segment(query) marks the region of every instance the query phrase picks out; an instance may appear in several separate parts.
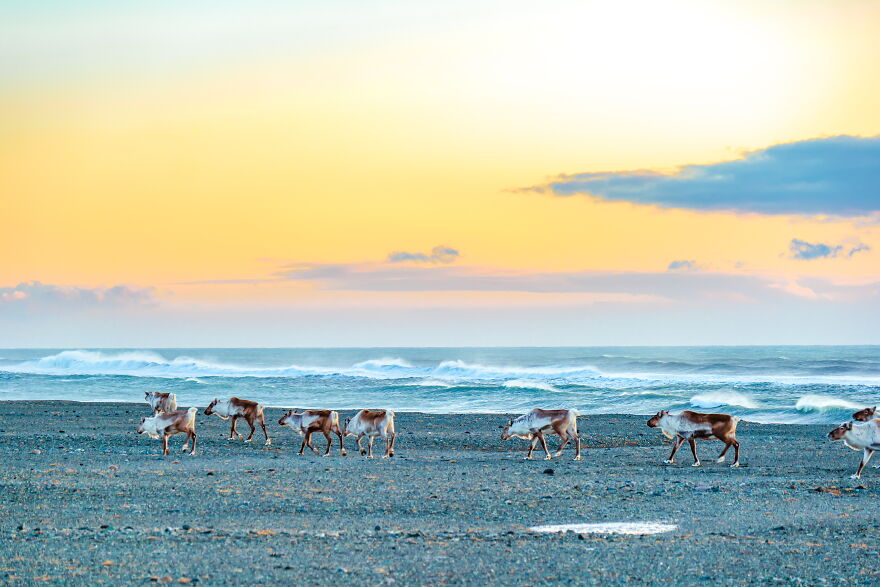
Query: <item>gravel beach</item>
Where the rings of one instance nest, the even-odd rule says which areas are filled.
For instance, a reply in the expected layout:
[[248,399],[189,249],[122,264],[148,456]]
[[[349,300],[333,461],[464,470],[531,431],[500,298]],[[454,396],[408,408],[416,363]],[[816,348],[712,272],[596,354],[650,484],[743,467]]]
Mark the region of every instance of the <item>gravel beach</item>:
[[[181,455],[182,435],[171,439],[172,456],[160,457],[160,442],[136,434],[137,423],[150,411],[146,405],[51,402],[0,402],[3,468],[0,509],[0,580],[27,583],[44,580],[75,584],[189,583],[404,584],[667,583],[880,583],[880,471],[868,467],[860,481],[850,481],[860,454],[826,438],[831,426],[741,424],[742,469],[714,463],[722,443],[700,441],[701,468],[694,468],[686,445],[674,465],[663,465],[670,446],[657,430],[646,428],[646,416],[583,416],[578,423],[585,446],[583,462],[572,461],[573,450],[552,461],[524,461],[525,440],[500,441],[498,428],[507,416],[398,413],[396,456],[389,460],[361,458],[348,438],[349,457],[297,455],[300,438],[276,423],[283,410],[266,410],[273,446],[264,448],[259,430],[252,444],[226,441],[229,423],[198,413],[198,455]],[[676,528],[656,535],[538,533],[528,529],[537,525],[604,522],[664,522]]]

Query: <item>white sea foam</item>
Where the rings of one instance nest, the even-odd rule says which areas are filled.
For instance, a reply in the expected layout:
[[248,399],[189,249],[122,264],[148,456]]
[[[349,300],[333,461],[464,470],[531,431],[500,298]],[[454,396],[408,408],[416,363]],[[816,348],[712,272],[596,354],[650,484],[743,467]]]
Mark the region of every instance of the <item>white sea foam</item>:
[[569,531],[580,534],[614,534],[637,535],[650,535],[670,532],[677,529],[678,525],[659,522],[606,522],[602,523],[579,523],[535,526],[529,528],[530,531],[544,533],[561,533]]
[[863,406],[841,398],[830,396],[825,396],[813,394],[809,394],[803,396],[798,399],[795,407],[798,411],[806,412],[817,411],[824,411],[837,409],[857,410],[865,406]]
[[732,390],[722,389],[698,394],[692,397],[689,402],[692,406],[700,408],[714,408],[724,406],[730,406],[741,407],[749,409],[757,409],[759,406],[752,397]]
[[383,358],[367,360],[353,365],[354,369],[376,370],[400,368],[412,368],[413,366],[402,358]]
[[504,382],[503,386],[507,388],[522,389],[533,389],[556,393],[560,393],[562,391],[549,384],[537,380],[519,379],[515,379]]

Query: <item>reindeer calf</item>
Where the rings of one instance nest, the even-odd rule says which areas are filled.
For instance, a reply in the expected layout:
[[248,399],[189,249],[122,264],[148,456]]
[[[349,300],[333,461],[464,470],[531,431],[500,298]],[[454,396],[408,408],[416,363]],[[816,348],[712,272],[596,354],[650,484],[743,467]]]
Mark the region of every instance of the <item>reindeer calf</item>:
[[198,408],[192,407],[187,410],[182,410],[159,414],[155,416],[143,418],[137,430],[138,434],[145,434],[157,440],[161,435],[163,455],[169,455],[168,438],[173,435],[181,433],[188,435],[182,450],[187,451],[192,440],[191,456],[196,454],[196,443],[195,418]]
[[264,406],[256,402],[233,397],[227,400],[214,399],[203,412],[207,415],[215,414],[220,418],[224,420],[232,418],[229,440],[234,440],[237,434],[240,439],[244,437],[236,429],[238,419],[243,417],[250,427],[250,433],[245,442],[251,442],[255,429],[254,421],[258,421],[264,433],[266,440],[265,445],[271,445],[271,441],[266,428],[264,418]]
[[843,440],[846,445],[855,450],[863,450],[863,456],[856,473],[851,476],[852,479],[859,479],[864,468],[875,451],[880,449],[880,420],[875,419],[864,422],[846,422],[828,433],[832,441]]
[[157,414],[161,412],[172,412],[177,410],[177,403],[175,394],[168,392],[147,391],[145,394],[145,400],[150,406],[154,414]]
[[562,441],[554,456],[560,457],[564,448],[571,438],[575,440],[576,454],[573,460],[582,460],[581,451],[581,445],[577,428],[577,418],[579,414],[576,410],[553,410],[533,409],[528,413],[509,421],[507,425],[502,427],[502,441],[513,437],[532,440],[526,458],[532,460],[532,454],[539,440],[546,454],[545,461],[552,458],[548,449],[544,433],[558,435]]
[[731,467],[739,467],[739,443],[736,438],[736,426],[739,421],[739,417],[722,414],[705,414],[686,410],[676,415],[671,414],[667,411],[661,411],[647,421],[647,426],[652,427],[659,427],[666,438],[675,439],[672,452],[669,457],[664,463],[670,464],[674,462],[675,455],[686,439],[689,443],[695,461],[692,466],[697,467],[701,464],[697,455],[695,439],[700,438],[708,438],[715,437],[724,442],[725,446],[716,462],[724,462],[726,453],[732,445],[735,449],[735,460]]
[[[394,412],[387,410],[361,410],[354,417],[345,419],[342,436],[357,436],[356,444],[361,454],[373,459],[372,447],[376,436],[381,436],[385,441],[385,453],[382,458],[393,458],[396,435],[394,421]],[[368,449],[362,448],[361,441],[365,435],[368,440]]]
[[324,456],[329,456],[331,452],[332,440],[330,433],[338,435],[342,457],[347,455],[344,445],[343,434],[339,426],[339,416],[337,412],[328,410],[306,410],[299,414],[292,410],[279,419],[278,423],[283,426],[287,425],[303,437],[302,445],[298,454],[302,455],[306,446],[310,448],[318,455],[318,449],[311,444],[311,437],[314,432],[321,432],[328,442]]

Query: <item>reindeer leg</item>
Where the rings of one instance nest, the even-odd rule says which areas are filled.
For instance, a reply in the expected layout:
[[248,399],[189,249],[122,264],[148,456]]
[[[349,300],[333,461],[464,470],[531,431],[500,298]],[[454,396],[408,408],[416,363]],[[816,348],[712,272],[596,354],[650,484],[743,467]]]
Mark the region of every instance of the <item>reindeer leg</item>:
[[311,430],[308,433],[308,446],[316,455],[319,454],[319,450],[312,444],[312,436],[314,432],[315,431]]
[[581,451],[581,442],[576,427],[570,432],[574,437],[576,445],[576,454],[574,460],[582,460]]
[[237,423],[239,416],[235,415],[237,416],[232,416],[231,430],[229,439],[230,441],[235,440],[235,436],[238,435],[241,439],[241,435],[237,431]]
[[535,434],[539,439],[544,450],[546,455],[544,460],[551,460],[552,456],[550,455],[546,440],[544,435],[542,431],[538,430]]
[[368,436],[368,458],[372,459],[373,457],[373,451],[372,453],[375,437],[373,436]]
[[868,463],[872,456],[874,451],[866,447],[863,452],[863,456],[858,468],[857,472],[851,476],[851,479],[859,479],[863,469]]
[[387,450],[389,458],[394,456],[394,448],[396,440],[396,432],[390,432],[387,439],[390,439],[390,446]]
[[670,464],[674,463],[674,458],[677,452],[683,443],[685,438],[679,436],[675,439],[672,451],[668,459],[663,463]]
[[168,443],[168,438],[169,438],[168,434],[163,434],[162,439],[162,450],[163,456],[165,456],[169,454]]
[[259,422],[264,433],[266,439],[265,446],[271,446],[271,440],[268,434],[267,429],[265,425],[264,415],[262,412],[259,417]]
[[304,450],[307,444],[308,436],[309,432],[305,432],[304,434],[303,432],[303,438],[300,450],[298,454],[302,455],[304,454]]
[[197,436],[195,431],[194,430],[191,432],[192,446],[190,454],[191,455],[195,455],[196,453],[196,442]]
[[336,427],[334,431],[337,435],[339,440],[341,455],[345,457],[347,453],[344,444],[344,437],[338,427]]
[[325,456],[329,456],[331,452],[332,441],[331,436],[328,430],[324,429],[322,432],[326,439],[327,443],[326,451],[324,455]]
[[246,443],[250,443],[254,434],[255,430],[254,421],[253,423],[253,418],[248,418],[246,417],[245,419],[250,428],[250,432],[248,436],[245,441]]
[[699,467],[700,463],[699,459],[697,455],[696,445],[696,441],[694,436],[688,437],[689,444],[693,454],[694,460],[692,467]]
[[723,463],[725,460],[725,455],[729,449],[732,445],[733,444],[729,440],[725,440],[725,446],[719,456],[716,460],[717,463]]
[[356,444],[359,451],[362,456],[366,455],[366,450],[362,445],[362,441],[363,435],[358,435],[356,440]]
[[562,455],[564,448],[569,442],[569,438],[564,429],[560,435],[561,442],[557,451],[554,456],[558,457]]
[[533,452],[537,444],[538,440],[537,436],[533,435],[531,441],[529,449],[526,458],[525,456],[526,460],[531,460]]
[[735,452],[735,460],[731,467],[735,468],[740,466],[739,457],[739,452],[740,444],[736,438],[729,439],[734,446]]

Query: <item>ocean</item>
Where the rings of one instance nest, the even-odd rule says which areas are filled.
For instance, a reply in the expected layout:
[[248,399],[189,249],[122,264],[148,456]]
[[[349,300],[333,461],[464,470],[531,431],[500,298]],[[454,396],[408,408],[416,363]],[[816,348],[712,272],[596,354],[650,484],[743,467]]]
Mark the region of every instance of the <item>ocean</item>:
[[174,391],[181,406],[205,406],[212,398],[234,396],[256,400],[273,407],[346,409],[375,408],[436,413],[520,413],[532,408],[575,408],[583,414],[621,413],[647,415],[663,409],[675,410],[720,411],[761,423],[835,423],[848,419],[852,411],[880,402],[880,346],[760,346],[746,347],[433,348],[279,349],[0,349],[0,400],[56,400],[142,402],[144,390]]

